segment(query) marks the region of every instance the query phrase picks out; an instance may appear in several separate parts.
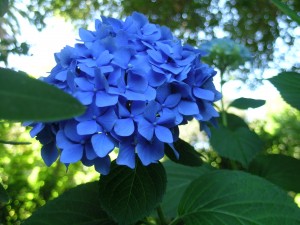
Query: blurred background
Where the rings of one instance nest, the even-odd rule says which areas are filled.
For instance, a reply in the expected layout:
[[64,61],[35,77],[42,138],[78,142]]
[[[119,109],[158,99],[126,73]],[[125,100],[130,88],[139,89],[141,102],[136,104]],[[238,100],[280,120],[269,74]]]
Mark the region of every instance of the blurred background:
[[[245,119],[264,142],[266,152],[285,154],[300,159],[300,113],[283,102],[275,88],[266,79],[286,70],[300,71],[300,28],[268,1],[228,0],[133,0],[129,1],[113,0],[84,1],[56,0],[27,0],[23,1],[13,0],[1,0],[0,5],[0,14],[2,9],[7,8],[7,12],[0,19],[0,66],[24,71],[35,77],[46,76],[55,65],[54,53],[59,51],[66,45],[73,46],[78,38],[78,27],[93,29],[94,25],[93,20],[102,16],[110,16],[123,19],[134,11],[145,13],[151,22],[170,27],[176,36],[180,38],[185,42],[197,47],[215,38],[229,38],[237,44],[246,47],[251,53],[251,59],[226,74],[226,82],[223,87],[224,99],[227,103],[239,97],[246,97],[266,100],[266,104],[260,108],[243,111],[232,111]],[[18,224],[47,201],[56,197],[65,190],[78,184],[98,179],[99,175],[91,168],[83,167],[80,163],[70,166],[67,172],[64,165],[56,162],[49,169],[43,162],[40,155],[41,147],[37,141],[31,138],[27,130],[19,124],[0,120],[0,140],[32,142],[27,145],[12,145],[0,144],[0,180],[12,200],[7,204],[0,204],[0,224]],[[188,124],[189,129],[181,129],[181,137],[196,147],[205,157],[208,163],[216,167],[221,163],[221,159],[210,148],[207,137],[199,132],[199,125],[195,120]],[[295,11],[300,12],[300,0],[284,0]],[[216,86],[220,88],[220,76],[215,79]]]

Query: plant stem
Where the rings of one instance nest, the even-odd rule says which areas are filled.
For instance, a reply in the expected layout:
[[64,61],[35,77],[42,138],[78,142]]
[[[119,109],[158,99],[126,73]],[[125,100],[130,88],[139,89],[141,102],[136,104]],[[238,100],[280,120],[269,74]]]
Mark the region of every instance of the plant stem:
[[32,143],[30,142],[23,142],[9,141],[0,140],[0,143],[3,144],[18,145],[28,145]]
[[222,123],[224,127],[227,127],[228,125],[227,118],[226,114],[224,101],[223,88],[224,83],[225,83],[223,79],[223,76],[225,72],[225,69],[221,69],[220,71],[221,83],[220,81],[221,86],[220,91],[222,96],[221,101],[221,109]]
[[161,225],[167,225],[167,224],[163,211],[161,207],[161,205],[159,205],[156,210],[157,210],[157,212],[160,222]]

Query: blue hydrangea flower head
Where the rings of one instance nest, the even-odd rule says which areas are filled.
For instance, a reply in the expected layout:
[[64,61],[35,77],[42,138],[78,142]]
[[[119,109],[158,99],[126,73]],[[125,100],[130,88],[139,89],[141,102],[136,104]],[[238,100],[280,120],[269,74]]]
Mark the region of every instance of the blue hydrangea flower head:
[[80,161],[85,165],[94,166],[97,171],[103,174],[109,173],[110,163],[110,154],[114,149],[118,149],[117,164],[135,168],[136,155],[145,166],[156,162],[164,156],[164,148],[166,144],[173,146],[179,135],[178,126],[186,123],[193,118],[200,120],[201,128],[208,132],[207,123],[214,122],[218,114],[212,104],[221,98],[220,94],[215,88],[212,81],[216,72],[210,67],[201,61],[201,51],[187,45],[183,45],[180,40],[173,36],[169,28],[150,23],[144,15],[135,12],[123,21],[117,19],[105,17],[95,21],[95,31],[79,29],[80,42],[73,47],[67,46],[55,55],[56,64],[48,77],[42,78],[44,81],[61,89],[78,99],[86,107],[86,111],[83,115],[67,120],[48,123],[38,123],[32,124],[31,136],[37,138],[42,144],[42,156],[45,162],[49,167],[58,158],[66,165]]
[[207,55],[204,59],[207,63],[212,64],[219,68],[223,68],[226,66],[230,68],[228,69],[236,69],[241,65],[248,61],[252,61],[253,57],[248,49],[243,45],[237,43],[233,40],[228,38],[221,38],[219,39],[215,38],[217,39],[213,39],[210,41],[204,42],[199,48],[207,53]]

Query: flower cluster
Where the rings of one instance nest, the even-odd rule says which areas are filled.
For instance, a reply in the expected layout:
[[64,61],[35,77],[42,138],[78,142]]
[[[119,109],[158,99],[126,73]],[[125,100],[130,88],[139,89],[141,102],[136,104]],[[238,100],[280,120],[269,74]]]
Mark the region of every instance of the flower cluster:
[[230,67],[227,69],[233,70],[237,69],[239,66],[244,64],[245,62],[250,61],[254,58],[253,57],[248,49],[243,45],[239,44],[232,40],[228,38],[224,38],[216,39],[218,38],[210,40],[204,43],[200,46],[201,50],[202,50],[208,53],[208,54],[205,59],[205,61],[211,65],[215,65],[217,67],[221,69],[223,68]]
[[169,144],[172,148],[179,135],[178,126],[194,118],[200,121],[202,129],[208,131],[206,123],[213,122],[218,115],[213,106],[213,102],[220,99],[221,95],[216,90],[212,82],[215,71],[200,60],[201,52],[188,45],[182,45],[181,41],[174,37],[168,28],[150,23],[143,14],[134,13],[124,21],[105,17],[95,21],[95,31],[80,29],[79,34],[81,41],[73,47],[67,46],[54,56],[57,64],[52,70],[49,76],[42,79],[48,83],[54,85],[75,97],[87,108],[85,114],[68,120],[50,123],[40,123],[32,124],[31,136],[35,136],[42,144],[42,156],[46,164],[50,165],[60,156],[60,161],[67,165],[79,161],[88,166],[94,165],[96,170],[103,174],[108,174],[110,165],[109,153],[118,148],[117,164],[134,168],[136,154],[144,165],[156,162],[164,156],[164,145]]

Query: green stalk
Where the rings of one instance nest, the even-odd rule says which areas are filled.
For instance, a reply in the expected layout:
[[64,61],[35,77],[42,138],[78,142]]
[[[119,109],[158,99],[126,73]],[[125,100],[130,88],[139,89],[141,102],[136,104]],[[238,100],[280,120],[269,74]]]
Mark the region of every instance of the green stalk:
[[161,207],[161,205],[159,205],[156,210],[157,210],[157,212],[160,222],[161,225],[167,225],[167,224],[163,211]]
[[0,140],[0,144],[4,144],[17,145],[28,145],[32,143],[30,142],[23,142],[9,141]]
[[223,93],[223,86],[225,82],[224,83],[223,76],[225,72],[226,68],[223,69],[220,70],[221,83],[220,81],[221,86],[220,91],[222,95],[221,102],[221,111],[222,123],[224,127],[227,127],[228,126],[227,117],[225,109],[225,107]]

